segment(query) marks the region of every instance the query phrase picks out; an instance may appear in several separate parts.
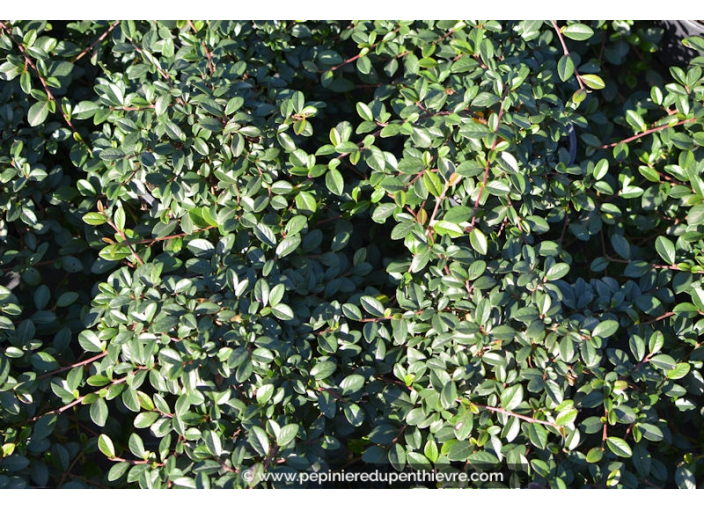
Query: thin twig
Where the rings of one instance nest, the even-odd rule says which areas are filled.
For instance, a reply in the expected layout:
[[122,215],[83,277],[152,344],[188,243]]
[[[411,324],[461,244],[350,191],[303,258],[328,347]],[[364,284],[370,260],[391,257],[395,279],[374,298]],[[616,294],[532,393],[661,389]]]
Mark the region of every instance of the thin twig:
[[[487,161],[483,178],[482,186],[479,191],[479,193],[474,205],[472,218],[469,229],[473,229],[475,224],[478,210],[484,190],[486,186],[491,166],[488,155],[487,156]],[[501,120],[504,114],[503,101],[502,97],[501,105],[499,110],[496,129],[494,133],[495,137],[491,147],[490,152],[496,148],[499,139],[498,132]]]
[[93,357],[83,361],[79,362],[73,364],[42,375],[37,378],[38,380],[41,379],[78,367],[91,363],[106,356],[108,353],[106,351]]
[[654,319],[642,323],[639,325],[648,325],[659,321],[671,316],[675,315],[675,311],[670,311]]
[[659,131],[672,127],[674,127],[698,120],[695,118],[691,118],[680,121],[673,125],[665,125],[656,127],[649,129],[642,133],[633,136],[623,140],[609,144],[602,145],[600,149],[607,149],[612,148],[622,143],[628,143],[635,140],[653,133]]
[[[209,51],[205,41],[201,41],[207,58],[209,72],[211,76],[215,74],[215,68],[212,61],[212,53]],[[189,27],[193,30],[194,34],[197,34],[197,30],[195,26],[191,20],[187,20]]]
[[492,412],[499,413],[514,417],[526,422],[539,424],[556,428],[559,430],[562,427],[555,423],[533,418],[528,416],[522,415],[502,408],[484,405],[480,404],[472,403],[476,407],[487,410]]
[[[129,376],[126,376],[119,379],[112,380],[109,385],[106,386],[90,393],[88,393],[79,397],[75,400],[57,409],[51,410],[44,413],[40,415],[34,417],[27,422],[35,422],[41,418],[48,415],[53,414],[60,414],[69,409],[83,402],[84,399],[89,395],[93,394],[97,395],[105,388],[119,384],[123,383],[127,380]],[[148,369],[145,367],[137,367],[133,374],[139,371]]]
[[[570,54],[563,36],[558,25],[555,20],[550,20],[557,34],[563,49],[563,55],[571,59]],[[580,74],[579,74],[575,68],[574,73],[579,85],[580,90],[586,90]]]
[[565,211],[565,220],[563,226],[562,232],[560,237],[559,244],[562,245],[567,229],[569,222],[569,216],[568,212],[569,210],[568,207]]
[[[153,239],[146,239],[135,241],[134,240],[134,244],[149,244],[149,246],[153,245],[154,243],[174,239],[184,237],[191,234],[184,232],[185,233],[170,235]],[[190,233],[192,234],[209,230],[217,227],[210,224],[210,226],[195,230]]]
[[[334,66],[327,70],[319,71],[322,72],[326,72],[328,71],[333,72],[355,61],[361,57],[361,53],[360,53],[348,59],[347,59],[341,63]],[[368,51],[367,54],[373,50],[377,46],[385,41],[383,39],[379,41],[368,47]],[[401,28],[399,25],[392,33],[397,33]]]
[[0,21],[0,28],[4,30],[9,37],[14,43],[23,56],[26,63],[37,75],[40,81],[49,101],[54,103],[54,106],[59,109],[66,123],[74,134],[76,139],[81,141],[87,148],[92,157],[92,151],[85,140],[82,138],[64,110],[55,97],[49,88],[44,78],[39,71],[35,63],[26,51],[23,45],[16,40],[10,28],[5,23]]
[[140,265],[144,265],[144,261],[141,258],[128,239],[126,234],[113,222],[111,220],[107,220],[107,222],[124,240],[127,246],[130,250]]
[[103,34],[84,50],[76,57],[71,61],[74,63],[76,62],[92,50],[96,45],[104,40],[110,32],[120,24],[121,20],[116,20],[118,21],[113,22],[110,26]]

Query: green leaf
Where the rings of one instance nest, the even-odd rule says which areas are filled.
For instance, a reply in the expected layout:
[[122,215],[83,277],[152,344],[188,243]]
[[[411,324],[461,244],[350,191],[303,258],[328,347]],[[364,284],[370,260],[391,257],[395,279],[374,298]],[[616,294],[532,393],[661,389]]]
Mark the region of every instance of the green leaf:
[[276,249],[276,254],[279,258],[283,258],[292,253],[300,246],[301,242],[301,238],[299,234],[294,234],[296,235],[291,235],[283,239]]
[[358,145],[350,141],[346,141],[339,144],[334,147],[337,153],[343,154],[347,154],[354,153],[359,151]]
[[470,233],[470,242],[475,251],[483,255],[486,255],[488,251],[488,243],[486,237],[482,231],[475,227]]
[[294,152],[297,148],[296,144],[291,136],[284,132],[277,133],[277,138],[282,147],[288,152]]
[[580,23],[573,23],[573,24],[562,27],[561,31],[564,36],[570,39],[578,41],[582,41],[586,40],[590,38],[594,35],[594,31],[588,26]]
[[384,317],[384,308],[383,304],[374,297],[370,296],[362,296],[360,299],[361,304],[366,311],[375,317]]
[[204,432],[204,438],[206,446],[211,453],[216,457],[220,457],[222,454],[222,443],[218,432],[211,430]]
[[440,397],[442,406],[446,409],[452,408],[456,406],[457,393],[457,389],[456,385],[454,381],[447,381],[443,387]]
[[142,438],[136,433],[132,433],[129,438],[128,443],[128,447],[131,453],[140,459],[146,459],[148,455],[145,449]]
[[180,141],[185,141],[186,137],[185,133],[181,129],[180,127],[170,120],[166,120],[163,125],[165,129],[167,135],[172,139]]
[[340,196],[344,191],[344,179],[341,173],[336,169],[331,168],[326,175],[326,185],[329,190],[334,194]]
[[327,378],[337,371],[337,364],[332,361],[324,361],[322,362],[318,362],[313,368],[310,373],[313,378],[317,380],[323,380]]
[[276,442],[279,447],[284,447],[293,441],[298,434],[300,429],[299,425],[295,424],[287,424],[280,429],[276,435]]
[[447,455],[448,460],[462,462],[466,461],[474,449],[468,441],[458,441],[450,446]]
[[275,317],[281,320],[288,321],[293,320],[295,316],[291,307],[283,303],[280,303],[272,307],[272,312]]
[[441,235],[448,235],[452,238],[456,238],[461,236],[465,233],[463,228],[456,224],[446,221],[442,220],[434,223],[433,228],[435,232]]
[[694,472],[693,467],[684,464],[677,467],[675,474],[675,481],[680,489],[697,489],[697,481]]
[[17,472],[22,470],[26,468],[30,464],[30,460],[26,457],[22,455],[17,454],[13,454],[0,459],[0,468],[1,468],[10,472]]
[[109,414],[107,405],[104,398],[99,398],[90,405],[90,415],[93,422],[100,427],[104,426],[107,420]]
[[98,441],[98,446],[100,451],[107,457],[111,459],[116,456],[114,446],[112,440],[106,434],[100,434]]
[[271,247],[276,247],[276,236],[271,228],[264,224],[258,223],[254,229],[254,233],[257,238],[262,242],[266,244]]
[[38,441],[50,436],[54,429],[56,425],[57,419],[57,415],[53,413],[45,415],[38,419],[34,427],[34,432],[32,436],[33,440]]
[[558,414],[555,419],[556,425],[563,426],[571,426],[577,418],[578,414],[578,409],[565,409]]
[[107,217],[102,213],[94,212],[92,213],[88,213],[83,216],[83,221],[90,225],[101,225],[107,222]]
[[442,183],[436,172],[430,172],[426,171],[423,175],[423,180],[428,190],[433,196],[438,197],[442,194],[443,188]]
[[509,386],[508,388],[504,389],[501,395],[500,399],[501,403],[501,407],[507,410],[512,410],[519,406],[522,402],[523,398],[523,389],[522,385],[518,384],[518,385]]
[[134,423],[135,428],[141,429],[150,427],[159,417],[159,413],[155,412],[143,412],[138,414],[135,418]]
[[99,254],[100,258],[110,261],[118,261],[124,259],[132,254],[131,250],[126,246],[122,244],[115,243],[107,246],[100,250]]
[[667,378],[673,380],[681,379],[685,377],[689,372],[691,367],[690,367],[689,363],[678,363],[674,369],[670,370],[667,374]]
[[666,237],[660,235],[656,240],[655,245],[656,251],[660,256],[667,264],[671,265],[675,264],[675,247],[672,241]]
[[270,445],[267,434],[263,428],[256,426],[252,426],[249,432],[248,441],[250,445],[254,448],[254,450],[262,456],[268,455],[270,449]]
[[317,205],[315,197],[311,193],[303,191],[296,195],[295,201],[297,208],[306,213],[311,214],[315,213],[317,209]]
[[654,366],[663,370],[672,371],[677,365],[676,361],[669,355],[665,354],[659,354],[650,358],[650,363]]
[[356,109],[358,114],[363,120],[368,121],[374,121],[374,117],[372,112],[370,108],[364,103],[358,102],[356,105]]
[[348,395],[360,390],[363,386],[365,382],[365,376],[358,374],[353,374],[346,377],[340,382],[339,386],[342,391],[342,395]]
[[609,449],[615,454],[620,457],[626,458],[630,458],[632,456],[632,452],[631,448],[625,440],[620,438],[614,437],[607,437],[606,442]]
[[563,55],[558,62],[558,74],[560,78],[563,82],[567,81],[574,73],[574,65],[572,59],[567,55]]
[[615,334],[619,327],[619,323],[614,320],[605,320],[597,325],[592,332],[592,337],[608,338]]
[[480,139],[490,133],[490,129],[481,123],[471,122],[467,122],[460,130],[460,135],[466,138],[471,139]]
[[359,307],[351,303],[346,303],[342,305],[342,310],[345,316],[346,317],[352,320],[359,321],[363,320],[363,316]]
[[424,450],[425,455],[431,462],[435,463],[439,457],[439,451],[436,443],[434,439],[429,439],[426,444]]
[[320,391],[318,394],[318,406],[322,414],[326,417],[331,419],[335,417],[337,410],[337,403],[334,398],[332,394],[325,391]]
[[602,89],[606,86],[604,82],[599,76],[592,74],[582,74],[581,78],[585,85],[590,88],[596,90]]
[[132,464],[128,462],[120,462],[113,465],[110,469],[107,476],[108,480],[112,482],[118,480],[128,471]]
[[49,111],[49,101],[40,101],[40,102],[33,104],[30,108],[28,112],[28,121],[30,126],[34,127],[39,125],[43,123],[46,119],[48,115]]
[[586,459],[588,463],[598,463],[602,459],[603,455],[603,451],[601,447],[592,447],[587,454]]
[[598,181],[604,178],[607,174],[609,170],[609,162],[605,159],[601,159],[596,165],[594,169],[593,174],[594,178]]
[[81,101],[72,109],[72,118],[80,120],[88,119],[93,117],[101,108],[99,105],[92,101]]
[[275,388],[273,384],[262,384],[256,391],[256,399],[259,404],[264,404],[270,399],[274,392]]
[[627,110],[626,115],[626,119],[629,125],[634,128],[636,132],[643,131],[647,131],[647,126],[644,120],[641,115],[636,112],[632,110]]
[[493,195],[498,196],[503,196],[507,195],[510,191],[510,186],[502,181],[495,180],[487,183],[486,190]]
[[570,270],[570,266],[565,263],[556,263],[550,267],[546,273],[545,277],[547,281],[551,281],[558,280],[562,278],[568,274]]
[[103,351],[102,343],[94,331],[87,330],[80,333],[78,338],[81,348],[88,352],[96,352],[98,353]]
[[528,426],[528,435],[531,442],[536,447],[541,450],[545,449],[547,445],[548,433],[544,426],[537,423],[530,423]]
[[627,260],[631,259],[631,254],[629,242],[622,235],[618,234],[613,234],[611,237],[611,242],[614,249],[618,255]]

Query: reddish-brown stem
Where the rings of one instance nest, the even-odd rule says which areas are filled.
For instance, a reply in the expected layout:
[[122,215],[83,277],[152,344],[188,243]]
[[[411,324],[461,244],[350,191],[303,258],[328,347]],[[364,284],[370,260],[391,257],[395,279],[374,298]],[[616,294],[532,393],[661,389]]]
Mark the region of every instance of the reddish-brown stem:
[[344,216],[342,215],[338,215],[330,218],[324,219],[316,222],[314,225],[316,227],[319,225],[324,224],[329,222],[338,220],[342,218]]
[[[91,394],[97,394],[103,389],[99,389],[95,391],[79,397],[75,400],[57,409],[51,410],[47,412],[37,416],[33,417],[29,422],[34,422],[45,416],[52,414],[60,414],[69,409],[83,402],[86,397]],[[112,380],[108,386],[113,386],[124,382],[128,379],[128,375],[119,379]],[[139,367],[135,370],[138,371],[145,370],[147,367]]]
[[113,222],[111,220],[107,220],[107,222],[123,239],[125,243],[132,253],[136,259],[139,265],[144,265],[144,262],[134,248],[128,239],[126,234]]
[[407,427],[408,426],[404,424],[399,430],[399,432],[396,437],[392,440],[390,444],[392,444],[392,445],[398,442],[398,441],[403,434]]
[[115,110],[120,111],[141,111],[155,108],[155,106],[150,104],[150,105],[145,106],[141,107],[130,107],[126,106],[118,107],[110,106],[109,109],[115,111]]
[[114,462],[126,462],[132,464],[132,465],[147,464],[153,465],[159,467],[163,467],[164,463],[157,462],[150,460],[146,459],[134,460],[130,460],[119,457],[112,457],[108,459]]
[[[333,72],[344,66],[345,66],[355,61],[361,57],[361,53],[347,59],[341,63],[330,68],[328,71]],[[371,52],[375,47],[385,41],[382,39],[369,47],[367,53]],[[401,27],[397,27],[393,32],[395,33],[399,31]],[[325,70],[320,72],[326,72]]]
[[[556,32],[562,47],[564,56],[570,58],[570,54],[563,36],[558,25],[555,20],[551,20],[551,22],[555,31]],[[585,87],[580,74],[575,69],[574,74],[580,87],[580,90],[584,90]]]
[[[172,81],[169,75],[163,70],[158,61],[154,57],[153,62],[161,76],[171,84]],[[139,54],[143,56],[143,51],[132,39],[128,37],[128,40]]]
[[334,66],[329,69],[330,72],[333,72],[342,67],[351,63],[355,61],[361,57],[361,53],[347,59],[341,63]]
[[560,42],[563,49],[563,54],[569,58],[570,54],[563,36],[558,25],[557,24],[556,20],[551,20],[554,30],[555,30]]
[[[215,68],[212,61],[212,54],[209,50],[205,42],[206,41],[202,41],[202,45],[208,62],[208,66],[209,72],[211,76],[215,74]],[[198,32],[191,20],[187,20],[188,24],[195,34]]]
[[[145,239],[133,242],[135,244],[149,244],[150,246],[156,242],[166,241],[167,240],[184,237],[191,234],[183,232],[185,233],[175,234],[158,238],[152,239]],[[216,227],[212,225],[196,230],[191,233],[195,233],[209,230]]]
[[515,417],[523,421],[530,423],[535,423],[556,428],[559,430],[560,426],[554,423],[543,420],[537,419],[527,416],[516,413],[502,408],[496,407],[473,403],[473,405],[479,408],[487,410],[492,412],[504,414],[510,416]]
[[80,136],[66,113],[49,88],[44,78],[39,71],[34,62],[26,51],[22,44],[17,41],[9,28],[5,23],[0,21],[0,28],[4,30],[17,47],[22,54],[26,63],[37,75],[40,81],[49,101],[54,103],[61,113],[66,123],[74,134],[76,135],[77,139],[83,141],[92,157],[92,151],[85,141]]
[[448,181],[445,185],[441,194],[437,199],[433,210],[429,219],[427,228],[426,235],[429,241],[434,241],[434,237],[431,233],[432,229],[432,225],[436,215],[439,209],[440,205],[445,198],[446,194],[450,187],[450,183]]
[[95,356],[83,361],[75,363],[70,365],[42,375],[36,379],[41,379],[78,367],[91,363],[100,359],[107,355],[107,350]]
[[72,470],[78,461],[81,459],[82,455],[78,453],[69,466],[64,472],[62,476],[57,485],[57,488],[62,488],[63,484],[64,483],[66,478]]
[[614,143],[602,145],[601,149],[607,149],[612,148],[622,143],[628,143],[635,140],[653,133],[659,131],[672,127],[678,126],[687,123],[692,122],[696,120],[695,118],[691,118],[680,121],[673,125],[665,125],[651,128],[644,132]]
[[559,244],[562,245],[566,232],[569,222],[569,215],[567,209],[565,212],[565,220],[563,226],[562,232],[560,238]]
[[74,63],[93,50],[96,45],[104,40],[109,34],[112,31],[120,24],[120,20],[116,20],[116,21],[112,23],[106,31],[97,39],[77,56],[71,61]]
[[659,321],[671,316],[675,315],[675,311],[670,311],[654,319],[641,323],[641,325],[648,325]]
[[[474,205],[472,218],[469,229],[473,228],[475,223],[479,206],[484,190],[486,186],[491,165],[487,156],[487,161],[483,179],[482,186],[479,191],[479,193]],[[500,123],[504,113],[503,104],[503,100],[499,110],[496,130],[494,134],[495,138],[490,149],[492,151],[496,148],[499,139],[498,134],[498,130],[500,126]]]
[[360,319],[356,322],[378,322],[386,320],[392,320],[393,317],[389,316],[389,317],[366,318]]

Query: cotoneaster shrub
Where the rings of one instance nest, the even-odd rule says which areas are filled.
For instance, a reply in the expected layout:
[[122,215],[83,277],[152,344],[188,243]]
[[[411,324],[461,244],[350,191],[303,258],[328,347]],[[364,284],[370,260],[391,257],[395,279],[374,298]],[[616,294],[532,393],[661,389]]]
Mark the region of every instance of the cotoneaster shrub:
[[[481,21],[451,22],[5,22],[0,23],[0,487],[233,487],[287,485],[241,478],[243,471],[287,473],[338,470],[417,470],[502,472],[505,479],[483,487],[694,487],[702,481],[704,264],[703,58],[684,68],[665,68],[656,58],[663,30],[645,22]],[[704,38],[692,37],[685,44],[704,51]]]

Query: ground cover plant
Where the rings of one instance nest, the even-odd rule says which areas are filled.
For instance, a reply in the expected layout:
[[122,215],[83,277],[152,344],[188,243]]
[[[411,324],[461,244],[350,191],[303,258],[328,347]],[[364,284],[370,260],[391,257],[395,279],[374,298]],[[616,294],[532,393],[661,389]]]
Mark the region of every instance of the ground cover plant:
[[[503,473],[503,480],[466,484],[473,487],[694,487],[702,483],[704,273],[703,57],[670,68],[658,58],[664,29],[647,21],[540,21],[150,22],[136,21],[0,21],[0,487],[299,487],[300,481],[262,481],[261,474],[346,471]],[[694,36],[680,44],[704,52],[704,39]]]

